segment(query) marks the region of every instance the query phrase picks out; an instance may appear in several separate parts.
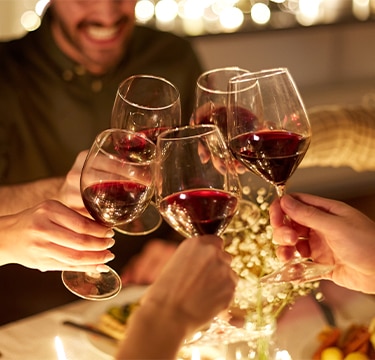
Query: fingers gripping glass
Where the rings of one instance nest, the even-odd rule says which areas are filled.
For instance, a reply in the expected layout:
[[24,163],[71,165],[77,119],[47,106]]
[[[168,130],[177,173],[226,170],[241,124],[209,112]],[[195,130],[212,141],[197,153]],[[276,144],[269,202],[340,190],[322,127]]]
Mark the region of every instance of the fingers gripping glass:
[[[141,215],[150,203],[154,190],[154,177],[156,148],[154,144],[144,136],[130,131],[118,129],[111,129],[98,134],[87,156],[82,170],[80,184],[82,198],[86,208],[93,218],[99,223],[112,228],[132,221]],[[121,281],[119,276],[112,268],[107,272],[87,272],[65,271],[62,274],[63,283],[71,292],[85,299],[96,300],[104,300],[117,295],[121,288]]]
[[[287,69],[283,68],[279,68],[250,73],[233,78],[229,82],[228,109],[228,136],[229,146],[236,159],[241,162],[251,171],[273,185],[279,197],[283,197],[287,181],[292,175],[302,160],[309,146],[311,135],[311,127],[303,104],[294,82]],[[278,271],[262,278],[262,282],[302,282],[320,279],[322,275],[330,271],[332,267],[316,263],[309,259],[303,258],[296,250],[293,259],[287,263]],[[285,222],[291,222],[286,217]]]

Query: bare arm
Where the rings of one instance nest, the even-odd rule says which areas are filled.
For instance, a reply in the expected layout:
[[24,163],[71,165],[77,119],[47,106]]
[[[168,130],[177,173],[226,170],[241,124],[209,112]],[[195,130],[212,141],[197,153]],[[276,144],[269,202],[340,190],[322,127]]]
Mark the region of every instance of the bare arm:
[[0,216],[13,214],[36,205],[45,200],[50,199],[55,199],[80,212],[84,211],[84,207],[80,193],[80,176],[82,167],[88,151],[82,151],[77,157],[72,167],[65,178],[61,177],[49,178],[27,183],[7,186],[0,186],[0,197],[2,200],[0,203]]
[[27,208],[29,208],[39,203],[43,200],[56,197],[56,195],[64,182],[64,178],[48,178],[50,179],[45,179],[23,184],[4,186],[0,186],[0,197],[2,200],[0,203],[0,216],[12,214],[19,212]]
[[185,240],[179,247],[160,275],[150,287],[142,300],[141,306],[131,317],[125,339],[120,348],[117,359],[174,359],[184,339],[211,320],[218,313],[226,308],[231,300],[236,286],[236,277],[230,265],[231,257],[222,250],[222,239],[215,236],[204,236]]
[[309,149],[300,165],[301,169],[303,167],[323,166],[328,167],[342,167],[346,166],[350,167],[356,171],[371,171],[375,169],[375,145],[374,141],[375,135],[375,108],[360,106],[345,107],[341,106],[325,106],[310,109],[308,113],[312,128],[312,139]]

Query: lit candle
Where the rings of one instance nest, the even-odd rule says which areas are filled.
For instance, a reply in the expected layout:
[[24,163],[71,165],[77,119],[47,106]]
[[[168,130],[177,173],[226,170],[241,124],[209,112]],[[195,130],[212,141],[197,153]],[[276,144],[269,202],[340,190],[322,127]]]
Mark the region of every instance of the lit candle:
[[58,358],[58,360],[67,360],[67,359],[63,345],[63,344],[59,336],[55,336],[55,347]]

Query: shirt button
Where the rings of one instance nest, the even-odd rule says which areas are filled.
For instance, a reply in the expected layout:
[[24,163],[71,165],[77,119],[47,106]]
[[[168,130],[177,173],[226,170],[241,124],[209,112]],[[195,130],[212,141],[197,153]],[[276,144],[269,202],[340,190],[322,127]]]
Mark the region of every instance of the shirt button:
[[65,70],[62,74],[62,76],[63,80],[67,81],[71,81],[73,78],[73,72],[70,70]]
[[100,92],[102,90],[103,84],[101,80],[93,80],[91,84],[91,88],[93,92]]
[[83,76],[86,72],[86,70],[83,66],[79,65],[76,65],[74,71],[75,69],[75,73],[79,76]]

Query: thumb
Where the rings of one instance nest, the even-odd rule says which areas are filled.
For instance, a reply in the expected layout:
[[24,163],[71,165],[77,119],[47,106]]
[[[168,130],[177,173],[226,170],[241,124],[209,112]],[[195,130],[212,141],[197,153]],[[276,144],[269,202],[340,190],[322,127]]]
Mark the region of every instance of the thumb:
[[[280,201],[280,205],[283,211],[295,222],[299,224],[313,229],[322,228],[327,221],[327,217],[335,217],[328,211],[324,210],[324,199],[320,199],[323,201],[318,208],[317,204],[313,200],[317,200],[312,197],[303,197],[303,199],[291,196],[287,194],[282,197]],[[332,219],[329,219],[331,226],[332,224]],[[307,201],[312,200],[312,204]]]

